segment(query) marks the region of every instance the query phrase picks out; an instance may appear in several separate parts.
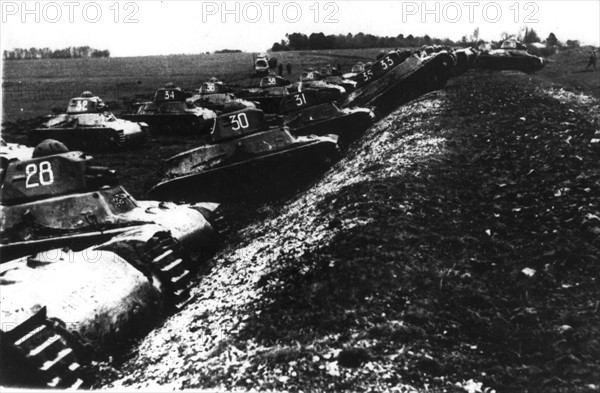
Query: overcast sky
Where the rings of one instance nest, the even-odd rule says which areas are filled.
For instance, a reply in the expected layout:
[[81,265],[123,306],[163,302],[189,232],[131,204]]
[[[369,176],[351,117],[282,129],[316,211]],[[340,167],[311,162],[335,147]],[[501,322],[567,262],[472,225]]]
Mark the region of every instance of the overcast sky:
[[553,31],[561,42],[571,38],[597,47],[600,43],[600,1],[443,1],[257,1],[253,2],[217,1],[117,1],[27,1],[23,7],[22,1],[9,1],[1,0],[1,49],[40,47],[58,48],[87,45],[99,49],[109,49],[112,56],[132,56],[206,52],[227,48],[248,51],[264,51],[291,32],[336,34],[359,33],[393,36],[400,34],[429,35],[433,37],[459,39],[464,35],[470,35],[476,27],[480,27],[480,35],[483,39],[498,40],[502,32],[516,33],[524,26],[534,28],[543,40]]

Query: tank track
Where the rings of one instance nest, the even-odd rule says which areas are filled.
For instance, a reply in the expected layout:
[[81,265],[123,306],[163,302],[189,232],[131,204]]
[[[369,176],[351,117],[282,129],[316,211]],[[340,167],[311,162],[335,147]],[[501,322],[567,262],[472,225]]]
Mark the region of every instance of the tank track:
[[[68,336],[69,334],[59,321],[50,321],[46,316],[46,308],[44,307],[34,316],[7,333],[2,333],[3,348],[9,346],[22,363],[34,369],[35,382],[42,386],[54,389],[76,389],[88,387],[81,373],[82,368],[77,358],[76,349],[72,344],[77,338]],[[34,382],[29,377],[27,383]]]
[[167,232],[158,232],[150,239],[146,243],[144,247],[144,260],[149,264],[161,283],[163,293],[166,298],[167,305],[173,307],[178,310],[184,307],[191,299],[190,294],[191,272],[191,261],[185,254],[182,248],[172,236]]
[[229,223],[226,219],[221,207],[218,207],[212,214],[209,221],[216,233],[219,241],[224,239],[231,233],[231,229]]

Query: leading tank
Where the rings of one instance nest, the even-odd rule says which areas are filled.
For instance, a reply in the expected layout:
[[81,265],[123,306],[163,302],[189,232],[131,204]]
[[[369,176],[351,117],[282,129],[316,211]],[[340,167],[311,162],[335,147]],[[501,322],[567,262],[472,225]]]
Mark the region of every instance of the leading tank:
[[443,87],[451,75],[454,62],[453,57],[445,51],[423,56],[420,52],[412,54],[379,77],[358,88],[347,96],[341,104],[342,107],[367,106],[376,106],[379,113],[385,113],[393,109],[400,103],[425,92]]
[[166,160],[165,179],[148,192],[151,197],[163,200],[181,200],[190,201],[206,199],[215,200],[242,200],[268,197],[298,185],[303,179],[313,179],[338,155],[337,136],[322,136],[294,137],[286,127],[268,128],[263,111],[252,109],[246,109],[218,117],[212,136],[212,143],[177,155]]
[[50,138],[60,141],[70,148],[88,151],[96,151],[109,150],[117,148],[127,148],[140,147],[149,135],[149,126],[142,121],[134,122],[116,118],[113,114],[106,110],[106,106],[101,98],[86,90],[80,97],[72,98],[69,102],[66,112],[52,117],[40,127],[29,132],[29,143],[34,146],[43,141]]

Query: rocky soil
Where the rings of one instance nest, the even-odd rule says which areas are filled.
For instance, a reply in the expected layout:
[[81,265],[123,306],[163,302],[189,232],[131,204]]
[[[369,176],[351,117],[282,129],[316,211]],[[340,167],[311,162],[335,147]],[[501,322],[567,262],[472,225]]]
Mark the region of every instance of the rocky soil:
[[600,104],[596,99],[566,91],[521,73],[472,71],[451,81],[444,90],[428,94],[401,107],[372,127],[326,175],[307,191],[285,200],[259,206],[228,206],[236,230],[197,281],[193,302],[143,339],[121,360],[96,364],[101,388],[256,390],[302,392],[328,391],[463,392],[591,392],[600,390],[600,163]]

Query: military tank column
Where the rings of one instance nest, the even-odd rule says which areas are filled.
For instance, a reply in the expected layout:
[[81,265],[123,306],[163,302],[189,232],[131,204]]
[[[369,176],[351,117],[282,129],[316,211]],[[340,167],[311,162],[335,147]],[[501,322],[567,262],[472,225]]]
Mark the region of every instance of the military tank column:
[[[0,294],[2,309],[0,385],[63,388],[89,387],[90,379],[85,370],[93,356],[111,354],[133,335],[148,331],[160,318],[185,306],[190,299],[192,277],[203,259],[216,249],[229,230],[218,203],[269,199],[283,192],[294,192],[318,178],[380,116],[419,94],[444,87],[448,79],[473,67],[534,70],[540,67],[539,61],[508,45],[501,54],[494,52],[481,53],[471,48],[455,50],[441,47],[425,47],[415,51],[386,51],[372,62],[356,64],[348,74],[328,67],[322,72],[309,68],[295,83],[269,72],[269,59],[265,56],[257,57],[254,70],[261,78],[255,87],[230,86],[213,77],[195,90],[186,91],[170,83],[157,89],[151,97],[126,101],[126,112],[116,116],[109,112],[102,99],[88,91],[70,100],[65,113],[54,116],[28,134],[31,147],[2,142],[0,181]],[[150,139],[166,136],[192,139],[194,147],[168,157],[147,194],[156,201],[138,201],[121,186],[116,171],[96,164],[87,151],[138,147]]]

